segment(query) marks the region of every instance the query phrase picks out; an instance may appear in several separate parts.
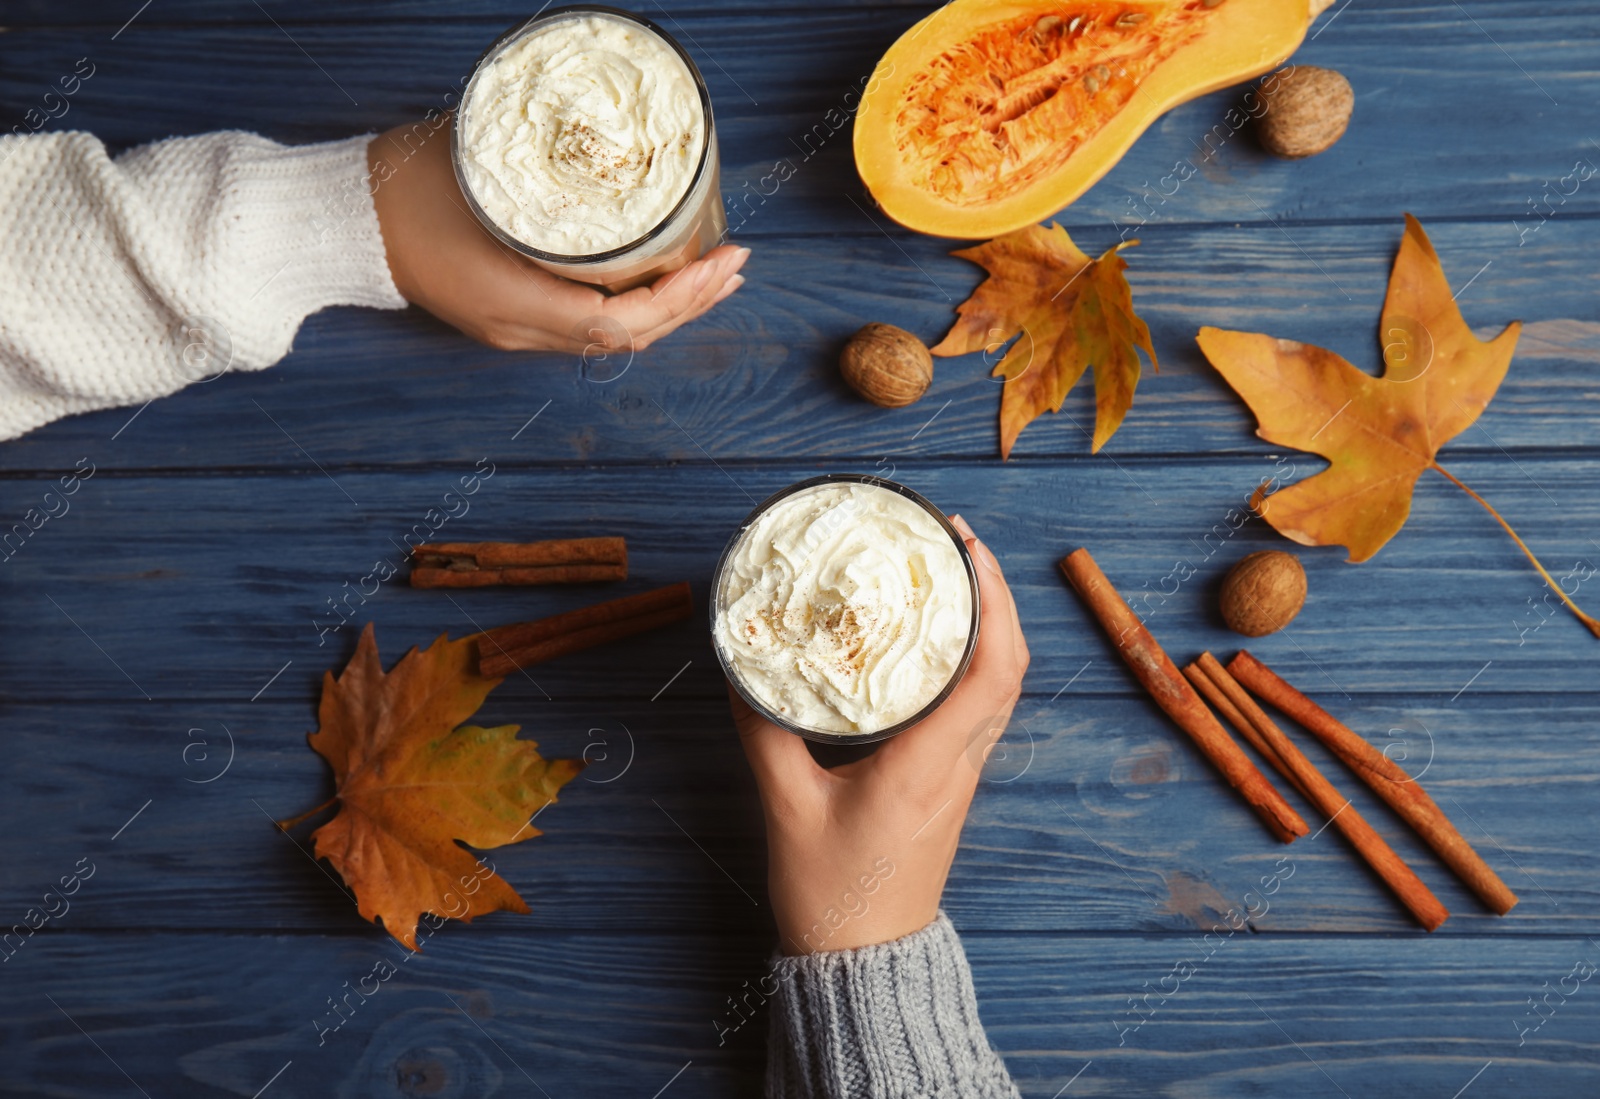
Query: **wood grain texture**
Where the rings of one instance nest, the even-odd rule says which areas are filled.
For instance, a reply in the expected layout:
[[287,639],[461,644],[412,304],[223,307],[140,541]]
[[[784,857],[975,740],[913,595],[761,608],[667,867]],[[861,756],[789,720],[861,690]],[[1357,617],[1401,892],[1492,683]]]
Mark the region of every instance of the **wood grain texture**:
[[[1403,210],[1421,217],[1479,334],[1524,320],[1520,350],[1495,404],[1440,459],[1497,505],[1560,578],[1600,567],[1600,340],[1591,273],[1600,232],[1597,147],[1600,15],[1590,4],[1428,1],[1332,8],[1296,59],[1344,71],[1358,93],[1352,128],[1330,153],[1299,164],[1266,158],[1224,91],[1170,113],[1061,219],[1087,250],[1138,235],[1128,274],[1163,361],[1104,454],[1088,456],[1088,391],[1027,430],[1009,466],[996,461],[997,393],[979,356],[943,363],[919,405],[885,413],[850,396],[833,366],[844,338],[870,320],[939,338],[981,272],[870,212],[849,156],[851,93],[923,5],[837,3],[773,9],[737,0],[642,8],[681,34],[715,98],[729,220],[755,249],[740,294],[627,365],[586,370],[572,356],[496,353],[420,314],[334,310],[309,319],[286,362],[150,404],[67,419],[0,448],[0,717],[7,751],[0,781],[0,930],[14,925],[84,858],[95,873],[39,933],[0,947],[0,1093],[37,1095],[395,1096],[752,1095],[759,1090],[766,1020],[760,1013],[717,1044],[771,946],[759,804],[731,731],[721,679],[700,620],[542,666],[498,688],[482,717],[521,725],[546,754],[592,761],[539,823],[547,834],[491,854],[533,910],[445,928],[410,962],[357,915],[338,883],[270,823],[332,794],[325,764],[307,748],[321,673],[346,661],[361,621],[374,620],[386,662],[410,646],[688,578],[700,600],[725,537],[766,493],[821,470],[888,473],[970,520],[1006,566],[1034,657],[1012,728],[984,772],[944,898],[967,946],[988,1031],[1027,1096],[1590,1095],[1600,1058],[1600,991],[1570,974],[1600,961],[1595,642],[1545,601],[1539,581],[1489,517],[1438,477],[1422,479],[1408,527],[1369,564],[1348,567],[1339,549],[1304,550],[1311,597],[1291,630],[1250,643],[1261,657],[1416,775],[1524,901],[1505,919],[1490,915],[1350,776],[1334,780],[1455,913],[1426,940],[1332,829],[1280,848],[1135,686],[1054,570],[1057,557],[1086,544],[1176,659],[1238,647],[1213,610],[1220,576],[1244,553],[1285,543],[1238,509],[1261,480],[1307,476],[1320,462],[1271,449],[1192,344],[1203,323],[1327,345],[1369,370],[1378,364],[1377,316]],[[83,56],[97,69],[52,128],[83,127],[119,146],[233,126],[298,143],[386,127],[435,107],[517,9],[492,0],[236,4],[0,2],[0,130],[10,131]],[[436,541],[625,534],[633,554],[628,582],[569,591],[416,592],[402,586],[406,534]],[[400,971],[319,1046],[317,1020],[383,957]],[[96,469],[63,514],[28,528],[80,458]],[[1330,778],[1345,772],[1309,735],[1288,731]],[[478,492],[446,499],[482,458]],[[1583,579],[1576,598],[1593,609],[1600,580]],[[381,562],[397,574],[362,598]]]
[[[307,856],[309,834],[327,813],[283,836],[270,822],[318,805],[333,793],[326,765],[304,743],[316,720],[313,702],[265,697],[256,701],[6,706],[9,766],[0,787],[1,823],[16,838],[0,871],[0,928],[19,920],[84,855],[98,868],[54,930],[214,928],[383,934],[361,922],[338,884]],[[1338,931],[1412,935],[1416,928],[1333,829],[1284,847],[1273,842],[1200,754],[1146,699],[1069,693],[1025,700],[981,783],[944,901],[962,926],[983,930],[1180,932],[1208,928],[1284,865],[1290,877],[1255,927],[1262,932]],[[759,806],[723,700],[680,698],[675,689],[662,696],[555,702],[501,688],[480,714],[483,722],[519,724],[549,758],[588,758],[590,765],[537,820],[545,835],[486,855],[531,905],[531,917],[496,914],[466,931],[745,931],[766,926],[764,841]],[[1488,693],[1465,704],[1386,694],[1338,704],[1356,729],[1419,773],[1448,815],[1525,899],[1507,919],[1490,916],[1411,832],[1310,736],[1290,726],[1288,733],[1452,909],[1441,935],[1597,934],[1600,870],[1594,819],[1581,813],[1527,813],[1527,805],[1579,805],[1595,781],[1600,739],[1589,702]],[[1287,788],[1284,794],[1318,833],[1326,818]]]
[[[683,1069],[671,1093],[744,1099],[758,1093],[766,1011],[752,997],[749,1021],[737,1029],[729,1001],[765,975],[766,944],[758,938],[720,935],[526,935],[448,928],[408,963],[390,947],[343,937],[150,934],[54,937],[27,970],[6,974],[9,992],[1,1005],[8,1088],[75,1099],[132,1093],[129,1077],[149,1095],[251,1096],[280,1071],[268,1095],[299,1097],[650,1095]],[[1027,1096],[1050,1097],[1082,1069],[1069,1094],[1218,1096],[1308,1094],[1394,1095],[1464,1086],[1481,1068],[1483,1095],[1580,1095],[1592,1080],[1600,1002],[1592,979],[1568,997],[1551,996],[1542,1027],[1519,1042],[1518,1026],[1532,1026],[1526,999],[1554,988],[1580,963],[1600,963],[1600,947],[1581,937],[1511,939],[1486,952],[1480,939],[1262,936],[988,935],[965,933],[987,1032]],[[327,1000],[364,978],[374,993],[318,1045],[318,1022],[335,1020]],[[1177,991],[1152,998],[1136,1031],[1128,1004],[1167,977]],[[370,977],[381,960],[397,970],[384,982]]]
[[[260,6],[213,5],[202,0],[171,0],[135,19],[137,27],[177,23],[189,25],[270,25],[270,18],[283,23],[370,20],[374,12],[360,0],[280,0]],[[0,7],[0,13],[11,26],[104,26],[108,34],[126,23],[138,7],[113,0],[89,0],[64,9],[45,0],[9,0]],[[505,25],[528,18],[539,7],[496,0],[468,0],[447,4],[434,0],[387,0],[381,12],[389,20],[480,21]],[[627,7],[658,22],[700,13],[749,13],[749,0],[697,0],[692,4],[661,4],[654,0]],[[882,9],[906,8],[905,14],[894,17],[908,21],[916,16],[915,8],[927,6],[925,0],[874,0],[872,7]],[[852,6],[844,0],[833,0],[809,6],[809,11]]]
[[[474,467],[428,472],[346,471],[264,476],[94,476],[70,499],[71,510],[32,533],[0,567],[0,619],[13,636],[29,636],[27,671],[6,684],[15,699],[99,698],[126,701],[248,698],[291,660],[296,662],[273,691],[310,691],[322,668],[346,660],[359,625],[370,618],[388,655],[448,630],[455,636],[688,579],[701,608],[717,555],[757,500],[817,471],[890,472],[951,513],[962,513],[1005,563],[1034,654],[1025,689],[1049,697],[1071,679],[1079,692],[1129,691],[1133,682],[1053,567],[1064,551],[1086,544],[1175,660],[1237,646],[1215,611],[1216,585],[1238,557],[1284,541],[1241,509],[1252,488],[1286,466],[1262,458],[1015,463],[1007,470],[961,463],[716,464],[523,469],[501,466],[472,496],[445,498]],[[1580,626],[1542,603],[1543,583],[1487,514],[1440,477],[1420,483],[1409,526],[1371,562],[1351,567],[1340,548],[1301,549],[1311,595],[1294,625],[1251,648],[1307,691],[1409,693],[1436,700],[1483,691],[1593,693],[1595,642]],[[380,580],[384,568],[402,569],[405,538],[439,521],[436,537],[481,539],[576,535],[602,530],[628,538],[631,578],[624,583],[562,588],[427,592]],[[1499,506],[1555,571],[1591,606],[1600,596],[1599,499],[1590,459],[1524,457],[1513,464],[1498,456],[1452,462],[1452,470]],[[704,625],[693,620],[543,666],[533,678],[556,697],[648,697],[689,661],[673,692],[720,698],[723,690]],[[21,521],[55,482],[0,481],[0,513]],[[647,404],[638,414],[653,425],[662,410]]]
[[[647,370],[663,405],[714,410],[715,431],[699,442],[720,456],[871,454],[898,449],[944,402],[937,433],[916,440],[922,454],[993,456],[997,399],[979,355],[941,366],[933,391],[917,407],[886,415],[847,394],[832,366],[844,338],[867,320],[886,320],[936,340],[980,274],[940,241],[903,234],[866,210],[849,156],[849,124],[833,111],[904,17],[870,10],[760,16],[684,15],[717,96],[726,199],[738,235],[758,245],[745,290],[713,315],[641,355],[631,374],[611,384],[567,355],[507,355],[473,345],[425,317],[338,312],[309,322],[291,359],[264,374],[228,377],[153,406],[114,441],[133,409],[70,418],[4,448],[0,468],[55,469],[90,451],[117,468],[306,465],[251,401],[282,413],[281,393],[315,416],[295,418],[294,437],[321,463],[459,458],[479,423],[530,417],[547,399],[562,429],[532,432],[522,453],[532,460],[699,458],[696,447],[670,427],[641,434],[618,406]],[[1249,418],[1195,351],[1192,335],[1203,324],[1263,330],[1332,347],[1368,368],[1377,363],[1376,312],[1403,208],[1427,221],[1451,275],[1472,323],[1495,328],[1516,317],[1530,324],[1507,384],[1481,425],[1454,444],[1464,450],[1600,444],[1600,421],[1585,383],[1600,355],[1600,334],[1580,271],[1597,245],[1593,183],[1559,181],[1591,154],[1578,123],[1599,89],[1583,59],[1508,5],[1476,6],[1477,30],[1446,3],[1336,20],[1305,51],[1308,60],[1341,66],[1363,90],[1357,124],[1335,150],[1308,163],[1286,164],[1260,154],[1244,130],[1215,145],[1232,93],[1209,97],[1169,116],[1063,218],[1093,248],[1137,234],[1130,277],[1167,371],[1146,379],[1114,454],[1251,448]],[[388,125],[437,105],[417,89],[447,90],[493,32],[491,23],[294,25],[291,38],[253,14],[254,26],[196,28],[157,22],[95,50],[85,30],[19,31],[0,36],[0,117],[22,116],[86,49],[102,64],[59,121],[123,144],[226,126],[256,128],[285,140],[315,140]],[[1089,402],[1082,393],[1022,437],[1019,455],[1083,454]],[[1412,104],[1406,74],[1422,71],[1444,111]],[[1495,41],[1542,79],[1485,80],[1483,71],[1513,70]],[[1204,166],[1167,199],[1163,180],[1181,158]],[[406,432],[390,431],[370,415],[376,401],[405,418]],[[1574,9],[1561,22],[1576,36],[1599,16]],[[796,168],[780,187],[762,181],[781,157]],[[1395,40],[1408,42],[1406,69],[1394,68]],[[1428,171],[1415,171],[1415,149],[1431,149]],[[326,79],[293,43],[331,67]]]
[[[1473,22],[1450,2],[1435,2],[1342,13],[1297,53],[1297,61],[1337,68],[1349,77],[1358,95],[1351,129],[1333,150],[1305,164],[1278,162],[1255,146],[1239,90],[1210,95],[1164,116],[1113,171],[1066,214],[1070,225],[1286,220],[1369,219],[1380,211],[1409,209],[1423,219],[1490,216],[1503,223],[1508,247],[1519,239],[1509,220],[1539,209],[1560,219],[1596,213],[1594,181],[1565,186],[1543,206],[1544,187],[1598,154],[1585,138],[1600,87],[1586,43],[1600,30],[1600,12],[1576,2],[1541,9],[1544,19],[1531,19],[1515,0],[1473,4]],[[276,12],[277,27],[253,4],[211,8],[247,16],[246,24],[193,26],[162,21],[158,3],[113,42],[113,26],[16,29],[0,38],[0,115],[8,132],[79,57],[90,56],[98,69],[54,126],[84,127],[119,145],[237,126],[293,141],[324,139],[389,126],[437,107],[508,21],[497,17],[457,19],[441,4],[428,21],[350,20],[299,22]],[[826,210],[843,189],[860,196],[848,149],[853,98],[886,47],[909,26],[914,12],[861,5],[763,11],[746,5],[739,11],[700,9],[661,19],[695,57],[711,91],[722,141],[724,188],[734,195],[756,187],[780,157],[802,169],[782,184],[783,227],[831,232]],[[871,232],[858,212],[851,211],[850,232]],[[750,230],[781,232],[763,217]]]
[[[316,468],[380,465],[422,466],[478,459],[543,463],[767,460],[772,458],[979,459],[998,477],[1011,476],[998,461],[998,390],[981,353],[938,362],[930,392],[913,407],[884,411],[852,394],[837,375],[837,354],[851,333],[870,320],[887,321],[935,342],[954,319],[953,305],[977,285],[981,270],[948,254],[952,241],[878,237],[822,240],[785,238],[756,242],[745,287],[707,316],[625,362],[585,367],[575,355],[499,352],[474,344],[421,313],[335,310],[310,318],[288,359],[265,372],[230,374],[152,404],[129,423],[134,407],[61,420],[0,448],[0,470],[68,470],[82,456],[111,469]],[[1163,370],[1142,378],[1133,408],[1101,459],[1271,452],[1254,434],[1254,418],[1200,354],[1194,338],[1202,324],[1264,332],[1332,348],[1367,371],[1382,365],[1377,320],[1402,222],[1396,207],[1392,217],[1369,224],[1295,227],[1291,239],[1271,225],[1164,228],[1127,253],[1136,302],[1151,327]],[[1543,241],[1507,252],[1502,222],[1427,225],[1470,322],[1489,335],[1519,317],[1527,326],[1505,383],[1482,419],[1443,449],[1441,462],[1456,455],[1600,448],[1600,397],[1591,381],[1600,360],[1600,332],[1586,279],[1567,277],[1600,248],[1600,221],[1552,222]],[[1095,413],[1088,383],[1022,433],[1012,460],[1086,456]],[[1090,227],[1079,239],[1091,251],[1116,240],[1110,228]],[[839,197],[835,216],[863,216]]]

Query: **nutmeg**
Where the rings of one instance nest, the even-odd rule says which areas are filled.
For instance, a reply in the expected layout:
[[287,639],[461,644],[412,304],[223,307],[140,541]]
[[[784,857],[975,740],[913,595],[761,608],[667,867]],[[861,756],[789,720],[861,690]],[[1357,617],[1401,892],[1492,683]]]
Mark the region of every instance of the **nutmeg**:
[[933,363],[929,349],[913,334],[894,326],[881,323],[871,323],[858,330],[846,345],[840,357],[840,371],[845,381],[866,399],[883,407],[902,407],[919,400],[932,381]]
[[1307,592],[1306,574],[1296,555],[1281,551],[1263,551],[1247,555],[1234,565],[1222,582],[1220,594],[1220,610],[1225,623],[1238,633],[1251,637],[1260,637],[1277,631],[1294,619],[1303,606]]
[[1260,91],[1266,108],[1257,124],[1258,139],[1268,151],[1282,158],[1297,159],[1321,153],[1338,141],[1345,131],[1353,110],[1353,92],[1347,79],[1337,71],[1313,66],[1296,65],[1269,75],[1261,82]]

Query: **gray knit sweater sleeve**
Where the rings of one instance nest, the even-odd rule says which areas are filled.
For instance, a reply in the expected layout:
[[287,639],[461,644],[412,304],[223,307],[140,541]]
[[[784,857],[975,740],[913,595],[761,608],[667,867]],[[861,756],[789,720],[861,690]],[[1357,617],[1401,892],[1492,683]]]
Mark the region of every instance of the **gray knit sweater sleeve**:
[[773,959],[777,990],[771,999],[767,1099],[1018,1099],[1019,1094],[999,1055],[989,1044],[979,1019],[971,975],[960,940],[943,911],[927,927],[897,940],[855,949]]

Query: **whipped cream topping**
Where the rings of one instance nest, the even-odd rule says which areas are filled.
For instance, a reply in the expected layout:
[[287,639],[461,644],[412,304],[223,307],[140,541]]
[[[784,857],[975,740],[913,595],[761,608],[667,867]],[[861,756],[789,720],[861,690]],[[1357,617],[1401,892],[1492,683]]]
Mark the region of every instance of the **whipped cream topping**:
[[723,579],[714,639],[743,687],[773,712],[806,728],[845,734],[869,734],[915,715],[946,686],[960,663],[973,623],[971,586],[961,556],[948,532],[918,503],[879,485],[844,482],[816,486],[781,499],[748,526],[730,555]]
[[677,51],[644,26],[615,17],[593,14],[556,19],[511,42],[478,70],[463,108],[461,147],[464,176],[481,209],[511,236],[533,248],[565,256],[587,256],[630,244],[661,224],[692,185],[706,137],[706,122],[695,80]]

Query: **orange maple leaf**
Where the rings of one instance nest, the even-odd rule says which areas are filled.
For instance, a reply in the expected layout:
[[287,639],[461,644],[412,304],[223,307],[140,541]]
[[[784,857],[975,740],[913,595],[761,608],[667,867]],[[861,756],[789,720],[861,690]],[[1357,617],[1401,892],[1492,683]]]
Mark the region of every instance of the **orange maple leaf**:
[[1331,467],[1267,496],[1262,485],[1252,497],[1252,505],[1278,532],[1303,545],[1345,545],[1352,563],[1368,560],[1401,529],[1408,516],[1415,482],[1424,470],[1433,469],[1462,488],[1492,514],[1571,610],[1599,637],[1600,624],[1575,606],[1503,518],[1484,500],[1435,461],[1441,446],[1478,420],[1506,375],[1520,330],[1520,322],[1511,323],[1491,341],[1479,341],[1463,319],[1434,248],[1417,220],[1407,213],[1405,231],[1394,263],[1380,321],[1386,371],[1381,378],[1365,373],[1332,351],[1270,336],[1205,327],[1197,339],[1208,360],[1256,414],[1260,438],[1326,457]]
[[1140,373],[1139,348],[1159,370],[1147,326],[1133,311],[1130,288],[1123,274],[1127,264],[1117,253],[1137,240],[1118,243],[1093,261],[1076,246],[1062,227],[1032,225],[980,245],[951,253],[982,266],[990,274],[957,309],[960,318],[941,342],[930,350],[937,356],[956,356],[982,349],[995,350],[1020,334],[990,376],[1005,378],[1000,415],[1002,460],[1006,459],[1022,430],[1044,411],[1059,411],[1069,390],[1092,364],[1096,399],[1096,420],[1091,449],[1095,453],[1112,437],[1131,405]]
[[451,641],[443,634],[427,650],[410,649],[386,675],[380,663],[372,624],[367,625],[343,674],[325,673],[318,728],[307,741],[333,768],[340,812],[312,834],[314,855],[328,860],[355,893],[360,914],[415,951],[417,922],[424,911],[465,921],[503,908],[526,915],[529,907],[509,884],[456,842],[487,850],[541,834],[530,821],[583,766],[578,760],[543,760],[534,741],[516,739],[517,725],[488,728],[459,724],[477,711],[500,679],[485,679],[476,673],[476,645],[472,637]]

